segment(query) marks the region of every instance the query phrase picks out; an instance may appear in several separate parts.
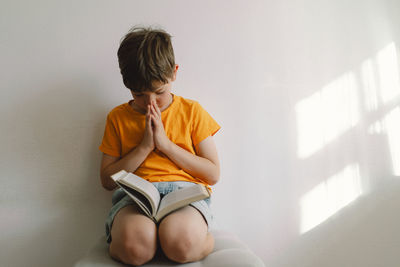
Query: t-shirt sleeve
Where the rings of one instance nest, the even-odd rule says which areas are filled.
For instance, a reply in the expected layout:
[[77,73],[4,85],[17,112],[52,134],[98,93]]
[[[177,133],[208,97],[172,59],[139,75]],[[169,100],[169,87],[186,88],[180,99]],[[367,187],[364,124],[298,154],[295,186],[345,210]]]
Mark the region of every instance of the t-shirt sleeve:
[[211,116],[199,103],[195,102],[193,113],[192,128],[192,137],[193,145],[196,146],[202,141],[206,139],[207,137],[212,136],[221,128],[220,126]]
[[110,115],[108,115],[107,118],[104,134],[101,145],[100,144],[99,148],[102,152],[111,156],[118,157],[122,156],[121,155],[121,144],[120,140],[119,135],[116,129],[115,124],[112,119]]

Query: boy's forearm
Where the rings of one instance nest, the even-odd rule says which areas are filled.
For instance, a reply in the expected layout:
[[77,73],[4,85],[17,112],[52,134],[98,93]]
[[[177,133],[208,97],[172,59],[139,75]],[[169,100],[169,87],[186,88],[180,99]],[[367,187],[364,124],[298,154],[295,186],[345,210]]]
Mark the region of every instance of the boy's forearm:
[[143,162],[151,152],[152,151],[140,145],[132,150],[122,158],[115,162],[109,165],[104,169],[103,174],[105,177],[105,183],[103,183],[103,186],[111,190],[117,186],[113,180],[111,179],[111,175],[121,170],[124,170],[128,172],[134,172]]
[[210,185],[213,185],[217,183],[219,179],[219,166],[207,159],[193,154],[170,141],[161,151],[171,160],[181,168],[188,173],[194,177],[199,179]]

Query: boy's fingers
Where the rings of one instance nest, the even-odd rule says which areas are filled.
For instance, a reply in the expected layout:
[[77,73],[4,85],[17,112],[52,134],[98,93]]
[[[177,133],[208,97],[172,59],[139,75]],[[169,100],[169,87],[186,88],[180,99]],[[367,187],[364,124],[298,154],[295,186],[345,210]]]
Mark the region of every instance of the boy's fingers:
[[151,105],[152,114],[153,112],[155,116],[156,115],[159,116],[159,115],[154,106],[155,105]]
[[146,116],[149,115],[150,115],[151,111],[151,107],[149,104],[147,107],[147,111]]
[[161,112],[158,106],[155,101],[153,101],[153,105],[155,110],[160,117],[161,117]]
[[150,116],[151,116],[150,112],[148,111],[146,114],[146,122],[150,122],[151,118]]
[[150,114],[150,119],[154,127],[155,125],[156,127],[157,122],[156,124],[156,120],[153,114]]
[[150,108],[150,115],[153,115],[154,113],[154,111],[151,105]]

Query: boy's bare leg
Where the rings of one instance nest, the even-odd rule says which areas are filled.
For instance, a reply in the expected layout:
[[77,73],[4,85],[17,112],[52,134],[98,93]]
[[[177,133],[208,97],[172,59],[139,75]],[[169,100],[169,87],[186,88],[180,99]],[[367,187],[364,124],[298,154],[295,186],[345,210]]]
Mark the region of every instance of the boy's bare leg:
[[138,206],[130,205],[121,209],[116,215],[112,226],[111,233],[112,240],[110,244],[109,251],[111,257],[124,263],[136,266],[140,266],[149,261],[154,257],[157,247],[157,231],[156,226],[152,220],[140,212]]
[[206,223],[200,212],[191,206],[187,206],[172,213],[162,220],[159,226],[159,231],[158,229],[160,243],[162,250],[169,259],[181,263],[191,262],[200,260],[208,255],[213,250],[214,244],[214,237],[208,232],[208,228]]

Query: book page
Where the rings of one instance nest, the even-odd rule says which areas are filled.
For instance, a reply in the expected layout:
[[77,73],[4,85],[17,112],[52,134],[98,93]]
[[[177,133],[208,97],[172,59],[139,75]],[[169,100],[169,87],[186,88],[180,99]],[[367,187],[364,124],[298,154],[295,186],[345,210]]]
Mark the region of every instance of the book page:
[[139,192],[117,181],[117,182],[124,191],[128,194],[149,217],[153,217],[153,213],[151,209],[151,204],[149,200],[143,195]]
[[151,211],[152,216],[154,216],[158,208],[158,207],[160,200],[160,195],[156,187],[151,183],[136,175],[132,173],[128,173],[127,175],[123,177],[118,180],[118,183],[126,186],[132,188],[140,193],[145,197],[147,198],[150,204],[151,205],[147,208]]
[[157,214],[155,218],[158,221],[166,215],[173,211],[177,209],[185,206],[193,202],[201,200],[210,196],[209,192],[204,185],[197,184],[192,186],[180,189],[170,193],[165,196],[161,201]]

